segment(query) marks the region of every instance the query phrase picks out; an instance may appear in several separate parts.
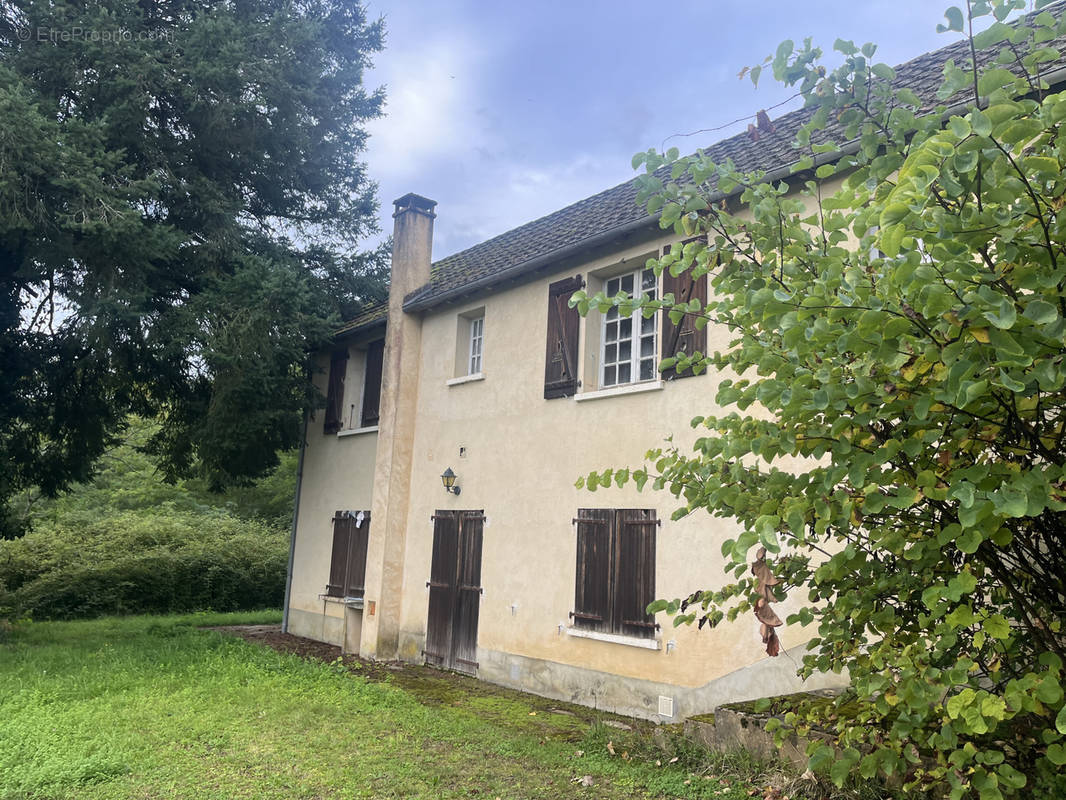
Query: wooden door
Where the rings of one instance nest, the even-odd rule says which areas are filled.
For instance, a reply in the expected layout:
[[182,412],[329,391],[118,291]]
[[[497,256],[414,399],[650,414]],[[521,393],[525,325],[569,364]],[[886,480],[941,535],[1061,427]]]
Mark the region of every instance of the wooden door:
[[477,670],[476,649],[481,590],[480,576],[484,518],[483,510],[471,511],[437,511],[433,518],[434,533],[429,594],[426,647],[424,653],[427,664],[474,674]]

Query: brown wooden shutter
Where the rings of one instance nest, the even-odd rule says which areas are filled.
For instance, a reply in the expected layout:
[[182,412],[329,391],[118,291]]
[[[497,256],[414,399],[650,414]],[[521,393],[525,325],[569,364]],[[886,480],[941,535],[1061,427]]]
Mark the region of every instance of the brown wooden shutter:
[[579,322],[580,316],[576,308],[570,308],[567,303],[573,293],[585,285],[581,275],[555,282],[549,285],[549,305],[548,314],[544,398],[549,399],[574,395],[577,390],[577,373]]
[[363,517],[361,521],[356,518],[348,519],[349,537],[344,597],[363,598],[365,591],[365,572],[370,524],[370,511],[362,511]]
[[[695,324],[695,316],[685,315],[676,326],[670,319],[668,309],[661,312],[663,316],[661,357],[664,359],[673,357],[682,352],[690,355],[696,352],[706,354],[706,326],[699,330]],[[708,297],[708,284],[706,274],[693,280],[690,269],[675,277],[668,270],[663,272],[663,295],[672,293],[676,303],[686,303],[695,298],[705,305]],[[691,368],[679,372],[671,367],[662,371],[662,377],[667,380],[689,377],[694,374]],[[665,253],[670,252],[670,244],[663,249]]]
[[364,388],[361,418],[361,427],[367,427],[378,424],[382,373],[384,340],[379,340],[369,344],[366,355],[364,375]]
[[484,514],[482,510],[460,512],[460,528],[458,562],[458,579],[453,640],[454,660],[458,668],[468,671],[476,670],[479,665],[477,659],[477,635],[481,596],[481,572]]
[[457,566],[459,551],[459,512],[448,510],[437,510],[433,516],[434,527],[429,596],[426,643],[424,653],[429,664],[442,667],[452,661],[453,618],[457,591]]
[[575,597],[575,607],[572,613],[575,626],[608,631],[610,623],[611,548],[613,512],[606,509],[579,509],[576,521],[577,531],[577,551]]
[[344,379],[347,366],[348,352],[346,348],[333,352],[329,372],[325,414],[324,433],[328,434],[338,432],[342,426],[344,389]]
[[655,626],[654,617],[646,612],[646,606],[655,599],[655,559],[657,519],[653,509],[624,509],[616,512],[615,587],[613,610],[614,630],[629,635],[649,637],[653,635]]
[[333,519],[333,537],[329,579],[327,586],[326,595],[333,597],[344,597],[349,547],[349,520],[345,511],[337,511]]

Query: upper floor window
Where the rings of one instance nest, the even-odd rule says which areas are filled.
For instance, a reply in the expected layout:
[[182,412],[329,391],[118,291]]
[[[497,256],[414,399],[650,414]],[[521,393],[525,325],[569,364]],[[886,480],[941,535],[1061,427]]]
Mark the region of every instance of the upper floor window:
[[375,427],[379,420],[383,363],[384,339],[380,339],[364,344],[353,344],[336,349],[331,355],[327,382],[325,418],[323,429],[326,434],[345,434],[350,431]]
[[469,321],[469,345],[468,374],[473,375],[478,374],[482,372],[482,357],[484,334],[484,316],[480,316]]
[[[658,354],[657,349],[657,314],[645,319],[639,308],[627,316],[620,315],[617,307],[613,307],[602,317],[601,340],[601,368],[600,385],[604,388],[629,383],[652,380],[657,377]],[[634,296],[644,295],[650,299],[657,299],[657,279],[652,269],[641,269],[607,279],[604,284],[605,294],[610,297],[622,292]]]
[[456,318],[457,322],[455,344],[455,355],[453,377],[448,381],[449,385],[483,379],[486,310],[485,305],[461,311]]

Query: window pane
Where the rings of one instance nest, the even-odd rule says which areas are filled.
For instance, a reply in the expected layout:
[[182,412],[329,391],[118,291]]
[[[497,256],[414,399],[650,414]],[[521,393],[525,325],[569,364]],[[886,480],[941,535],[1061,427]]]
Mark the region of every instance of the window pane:
[[468,374],[477,374],[481,372],[481,358],[483,346],[484,317],[474,319],[470,320],[470,334],[469,351]]
[[[603,336],[600,346],[603,386],[619,385],[639,380],[651,380],[655,378],[658,354],[657,349],[657,331],[658,313],[646,319],[639,310],[628,316],[620,315],[615,306],[604,315]],[[658,279],[653,270],[642,268],[605,281],[606,293],[610,295],[624,293],[656,299]]]

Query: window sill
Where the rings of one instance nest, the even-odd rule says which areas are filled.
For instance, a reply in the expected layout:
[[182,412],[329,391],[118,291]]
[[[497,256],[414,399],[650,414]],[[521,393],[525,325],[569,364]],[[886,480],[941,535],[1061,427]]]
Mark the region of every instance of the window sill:
[[481,372],[449,379],[445,382],[447,386],[453,386],[478,381],[484,380],[484,374]]
[[629,384],[594,391],[575,394],[575,400],[578,402],[595,400],[618,396],[663,390],[663,384],[660,380]]
[[657,638],[644,638],[621,634],[616,634],[571,627],[567,627],[565,631],[567,635],[578,638],[584,638],[616,644],[631,646],[651,650],[661,650],[661,641]]
[[341,430],[335,435],[339,438],[378,432],[379,428],[377,425],[365,427]]
[[324,602],[342,604],[349,608],[356,609],[364,609],[364,598],[358,597],[339,597],[321,594],[319,596]]

